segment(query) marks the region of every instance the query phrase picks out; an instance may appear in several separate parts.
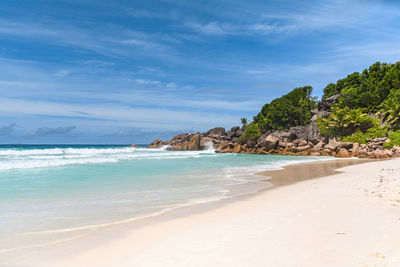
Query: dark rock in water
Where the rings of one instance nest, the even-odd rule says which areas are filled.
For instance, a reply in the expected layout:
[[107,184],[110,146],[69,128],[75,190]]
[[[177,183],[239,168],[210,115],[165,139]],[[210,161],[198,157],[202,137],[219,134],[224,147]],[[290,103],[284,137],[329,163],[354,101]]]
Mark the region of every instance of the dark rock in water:
[[201,137],[200,134],[194,134],[190,139],[188,143],[187,148],[189,150],[201,150],[201,144],[200,146],[201,141]]
[[215,135],[220,136],[225,135],[225,128],[221,127],[217,127],[212,129],[211,129],[205,133],[206,136]]
[[151,144],[146,147],[148,148],[159,148],[163,146],[164,144],[162,140],[161,139],[158,139],[154,140]]

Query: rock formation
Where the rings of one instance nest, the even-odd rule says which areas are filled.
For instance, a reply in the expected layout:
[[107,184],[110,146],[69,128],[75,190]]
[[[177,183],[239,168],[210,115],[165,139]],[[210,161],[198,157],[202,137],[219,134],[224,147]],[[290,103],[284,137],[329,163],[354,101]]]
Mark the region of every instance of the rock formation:
[[228,131],[221,127],[211,129],[204,133],[186,133],[178,135],[165,142],[159,139],[155,139],[147,148],[159,148],[166,145],[168,150],[202,150],[207,149],[211,146],[219,153],[240,153],[263,154],[294,155],[331,156],[346,158],[351,157],[376,158],[387,158],[395,156],[400,156],[400,147],[395,147],[390,150],[385,150],[382,145],[389,140],[386,138],[377,138],[372,140],[368,140],[368,144],[362,144],[346,142],[340,142],[334,138],[328,139],[322,136],[315,121],[319,117],[324,117],[329,116],[331,106],[337,102],[339,95],[334,95],[319,102],[318,109],[312,110],[313,116],[307,126],[300,126],[292,127],[287,131],[272,130],[265,133],[257,139],[248,139],[245,144],[238,142],[240,136],[244,134],[244,129],[237,126],[233,127]]

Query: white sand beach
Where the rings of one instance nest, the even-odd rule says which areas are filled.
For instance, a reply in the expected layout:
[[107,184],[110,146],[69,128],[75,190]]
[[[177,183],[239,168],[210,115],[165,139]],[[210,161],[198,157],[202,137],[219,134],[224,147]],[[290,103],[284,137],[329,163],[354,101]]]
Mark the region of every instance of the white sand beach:
[[369,162],[342,168],[341,173],[291,184],[264,191],[254,196],[203,212],[161,221],[131,230],[127,233],[111,240],[98,238],[92,248],[83,250],[79,253],[61,253],[63,245],[57,248],[57,258],[53,257],[36,261],[25,259],[20,262],[20,266],[257,266],[394,266],[400,266],[400,158],[392,160]]

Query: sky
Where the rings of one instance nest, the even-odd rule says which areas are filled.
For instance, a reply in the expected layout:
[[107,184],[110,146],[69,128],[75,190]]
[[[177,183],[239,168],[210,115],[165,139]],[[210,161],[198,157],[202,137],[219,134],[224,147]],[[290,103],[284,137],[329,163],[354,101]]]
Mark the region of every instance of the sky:
[[182,132],[204,131],[217,126],[229,128],[240,123],[240,117],[253,118],[264,104],[300,86],[312,85],[316,96],[321,96],[324,86],[353,72],[362,70],[377,61],[393,63],[400,59],[400,5],[390,0],[336,0],[324,1],[280,0],[262,1],[214,0],[210,1],[174,0],[145,1],[123,0],[2,0],[0,12],[0,143],[47,143],[82,144],[86,143],[107,144],[146,144],[158,137],[165,139]]

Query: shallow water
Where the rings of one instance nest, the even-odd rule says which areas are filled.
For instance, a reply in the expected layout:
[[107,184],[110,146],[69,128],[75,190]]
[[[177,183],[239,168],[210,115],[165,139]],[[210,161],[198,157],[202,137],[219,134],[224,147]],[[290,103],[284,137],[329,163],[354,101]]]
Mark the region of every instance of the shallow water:
[[[50,146],[0,146],[0,253],[19,247],[34,246],[38,241],[38,236],[43,237],[41,242],[52,242],[60,238],[70,237],[75,234],[112,224],[130,221],[166,212],[179,207],[220,200],[260,189],[262,178],[254,174],[259,171],[278,169],[285,165],[306,161],[327,160],[322,157],[303,157],[235,154],[217,154],[211,149],[204,151],[168,151],[164,149],[131,148],[126,146],[67,146],[54,145]],[[264,187],[268,184],[262,183]]]

